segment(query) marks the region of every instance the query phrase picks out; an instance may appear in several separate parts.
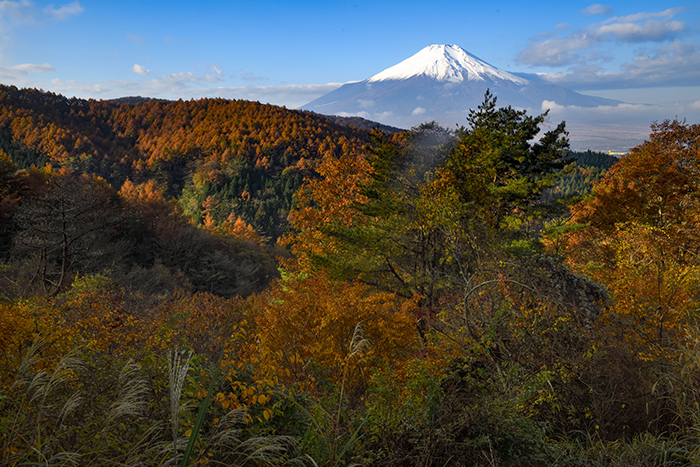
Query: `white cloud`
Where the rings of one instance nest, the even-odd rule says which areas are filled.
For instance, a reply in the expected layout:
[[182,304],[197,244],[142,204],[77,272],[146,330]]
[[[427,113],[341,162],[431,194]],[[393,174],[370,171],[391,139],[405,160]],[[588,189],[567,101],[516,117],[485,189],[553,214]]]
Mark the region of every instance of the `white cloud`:
[[78,1],[75,1],[71,3],[56,9],[53,5],[50,5],[43,10],[47,15],[56,20],[62,21],[71,16],[79,14],[85,11]]
[[700,48],[696,44],[684,42],[675,42],[668,45],[656,48],[648,53],[638,55],[631,60],[622,64],[620,70],[612,72],[602,70],[598,65],[589,65],[573,67],[566,72],[548,73],[539,73],[538,76],[545,81],[579,90],[652,87],[659,86],[694,86],[700,83]]
[[412,111],[412,115],[420,115],[425,113],[426,111],[426,109],[421,107],[417,107]]
[[34,7],[30,1],[26,0],[15,1],[7,0],[2,0],[0,3],[0,60],[4,58],[4,52],[12,42],[14,32],[19,28],[25,25],[34,23],[36,20]]
[[13,70],[26,73],[39,73],[56,71],[54,67],[47,63],[45,63],[40,65],[36,64],[24,64],[16,65],[6,68]]
[[206,82],[206,78],[195,74],[191,72],[178,72],[152,79],[149,84],[153,89],[160,90],[165,93],[175,93],[183,91],[190,87],[191,84]]
[[613,17],[566,34],[562,31],[553,31],[535,36],[532,43],[520,52],[517,59],[521,63],[538,66],[559,66],[586,63],[600,59],[602,55],[599,50],[584,54],[583,51],[597,48],[611,52],[616,43],[660,43],[674,40],[687,30],[685,22],[672,19],[683,10],[674,8],[658,12],[645,12],[619,17]]
[[0,67],[0,78],[11,81],[17,80],[31,73],[46,73],[55,71],[54,67],[47,63],[42,64],[23,64],[6,67]]
[[543,112],[548,110],[551,111],[555,111],[564,108],[564,106],[557,104],[555,101],[543,100],[540,111]]
[[21,0],[17,1],[9,0],[0,0],[0,59],[4,59],[4,51],[12,45],[16,32],[23,27],[30,26],[36,26],[43,22],[55,20],[63,20],[70,16],[82,12],[83,10],[78,1],[56,8],[52,4],[42,10],[38,10],[32,1],[28,0]]
[[106,97],[118,97],[108,95],[112,89],[110,85],[105,83],[97,84],[84,84],[74,80],[67,80],[51,79],[51,91],[59,93],[68,97],[91,97],[95,98]]
[[298,108],[340,87],[344,83],[330,83],[326,84],[296,85],[266,86],[224,87],[196,90],[196,97],[218,97],[256,101],[278,105],[283,105],[289,108]]
[[[84,98],[97,98],[106,99],[134,95],[138,95],[171,99],[200,97],[196,85],[206,83],[206,77],[196,75],[190,72],[175,73],[144,81],[112,81],[100,83],[86,83],[70,80],[52,80],[49,89],[62,94]],[[136,72],[133,66],[132,71]]]
[[137,74],[142,75],[147,75],[151,72],[143,66],[138,64],[134,64],[132,68],[132,71]]
[[581,11],[581,13],[588,16],[606,15],[612,13],[613,9],[608,6],[600,4],[593,4]]
[[200,75],[190,72],[182,72],[158,77],[143,81],[112,81],[97,85],[83,84],[75,82],[63,82],[55,84],[50,87],[54,92],[68,93],[82,98],[110,98],[137,95],[170,99],[184,99],[214,97],[255,101],[294,108],[300,107],[341,86],[344,83],[337,83],[302,85],[258,86],[230,87],[212,84],[220,83],[224,80],[217,75]]
[[579,33],[563,39],[547,39],[530,45],[521,51],[517,58],[519,62],[532,65],[549,66],[559,66],[579,62],[581,55],[576,51],[586,49],[592,47],[594,41],[592,37],[585,33]]
[[13,1],[11,0],[2,0],[0,3],[0,23],[9,23],[12,27],[22,23],[34,23],[38,18],[58,20],[64,20],[68,17],[82,13],[84,9],[77,0],[56,9],[52,3],[43,9],[43,15],[37,15],[37,9],[33,2],[26,0]]
[[345,112],[341,112],[337,115],[343,117],[351,117],[355,116],[360,117],[366,119],[370,119],[371,115],[367,112],[366,111],[362,111],[360,112],[351,113]]
[[[135,95],[171,99],[205,97],[213,96],[215,88],[205,88],[201,86],[217,80],[207,75],[203,76],[190,72],[181,72],[162,76],[143,81],[132,81],[128,80],[97,83],[83,83],[76,81],[65,81],[53,80],[49,89],[63,94],[85,98],[98,98],[105,99]],[[141,75],[151,72],[142,66],[137,64],[132,67],[131,71]]]
[[604,21],[607,22],[611,22],[615,21],[622,22],[635,22],[647,19],[658,18],[671,18],[679,14],[684,9],[680,8],[670,8],[663,11],[657,12],[642,12],[625,16],[619,17],[610,18]]
[[32,3],[27,0],[14,1],[4,0],[0,2],[0,19],[3,23],[7,21],[13,23],[32,21],[34,17],[34,9]]
[[684,85],[700,83],[700,50],[696,44],[680,42],[675,42],[667,46],[658,48],[651,53],[635,57],[633,61],[623,64],[624,73],[631,79],[643,80],[650,84],[662,82],[667,84]]
[[633,43],[650,41],[655,42],[660,42],[673,39],[681,31],[685,28],[685,23],[681,21],[667,21],[649,20],[644,23],[625,22],[602,25],[593,32],[596,37],[610,35],[623,42]]
[[655,110],[659,107],[640,104],[635,104],[621,103],[613,106],[609,105],[603,105],[595,107],[567,106],[558,104],[554,101],[543,100],[541,107],[542,111],[549,110],[553,114],[569,111],[585,112],[591,114],[595,114],[599,115],[604,114],[608,115],[621,114],[631,112],[644,112],[650,110]]

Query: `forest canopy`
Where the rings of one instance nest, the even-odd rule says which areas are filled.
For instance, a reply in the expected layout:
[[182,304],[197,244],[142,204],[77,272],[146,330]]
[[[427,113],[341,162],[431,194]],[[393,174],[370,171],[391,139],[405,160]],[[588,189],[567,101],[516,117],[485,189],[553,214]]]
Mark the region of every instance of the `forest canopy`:
[[698,325],[700,185],[700,126],[672,120],[653,124],[649,139],[619,159],[598,153],[570,151],[565,122],[544,128],[548,116],[500,106],[489,93],[456,132],[430,122],[402,133],[339,126],[319,115],[248,102],[211,99],[172,102],[156,100],[86,101],[38,91],[1,87],[0,122],[0,460],[9,465],[411,465],[692,465],[698,462]]

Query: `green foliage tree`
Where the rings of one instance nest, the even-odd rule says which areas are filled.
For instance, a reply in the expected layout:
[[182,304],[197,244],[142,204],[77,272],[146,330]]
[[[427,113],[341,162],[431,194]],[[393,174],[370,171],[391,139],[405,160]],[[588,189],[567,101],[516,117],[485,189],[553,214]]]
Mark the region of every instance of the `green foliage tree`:
[[589,194],[592,189],[593,183],[599,180],[605,175],[606,171],[618,162],[618,158],[601,152],[593,152],[589,150],[585,152],[570,151],[569,157],[572,161],[563,174],[552,188],[546,190],[542,195],[542,199],[546,201],[551,201],[560,199],[568,205],[580,201],[581,197]]
[[537,142],[531,142],[537,137],[546,118],[547,112],[537,116],[529,116],[526,112],[509,107],[496,108],[496,98],[487,92],[483,103],[475,110],[471,110],[467,119],[469,126],[458,131],[459,144],[447,163],[447,167],[453,175],[453,182],[464,202],[490,227],[498,227],[507,218],[530,208],[545,189],[552,186],[565,165],[569,146],[564,121],[551,130],[545,132]]
[[[486,251],[497,245],[492,240],[497,233],[502,237],[526,236],[528,232],[520,228],[530,216],[536,215],[534,204],[545,188],[552,186],[565,164],[568,146],[563,122],[533,143],[546,114],[534,118],[512,108],[496,109],[496,99],[487,93],[483,104],[469,115],[470,128],[459,130],[455,136],[433,124],[418,128],[410,135],[389,139],[376,132],[368,157],[358,162],[345,161],[344,157],[324,159],[320,168],[327,181],[311,182],[301,190],[310,190],[310,195],[301,195],[302,210],[292,218],[296,228],[304,231],[295,241],[295,252],[307,254],[318,264],[329,269],[335,277],[350,279],[358,278],[372,285],[397,292],[404,296],[420,296],[425,307],[434,307],[454,282],[463,283],[483,268],[481,261]],[[339,187],[349,184],[346,193],[338,193]]]

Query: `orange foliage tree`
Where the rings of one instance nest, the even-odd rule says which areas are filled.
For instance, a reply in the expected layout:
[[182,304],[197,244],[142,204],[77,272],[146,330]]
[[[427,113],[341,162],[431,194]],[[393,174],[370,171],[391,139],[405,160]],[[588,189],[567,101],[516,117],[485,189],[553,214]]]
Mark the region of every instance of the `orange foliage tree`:
[[607,324],[623,322],[626,326],[607,328],[618,330],[642,358],[657,358],[683,342],[688,325],[695,321],[694,311],[698,306],[697,286],[700,275],[700,238],[698,229],[700,218],[700,125],[687,125],[675,120],[652,125],[651,138],[625,156],[595,185],[592,197],[572,207],[572,223],[583,226],[568,235],[567,255],[570,265],[609,287],[615,299]]
[[338,157],[330,153],[326,154],[315,169],[320,177],[306,180],[305,185],[295,194],[298,200],[297,208],[290,213],[288,219],[297,233],[286,236],[285,241],[292,246],[292,251],[299,260],[304,262],[315,256],[334,253],[339,248],[332,238],[324,232],[327,228],[336,226],[353,227],[364,221],[352,207],[358,203],[363,203],[366,199],[362,192],[362,187],[369,183],[371,167],[364,153],[345,153]]
[[[391,293],[372,291],[370,287],[359,283],[333,281],[326,272],[308,273],[286,273],[272,290],[269,297],[258,305],[257,323],[261,357],[286,370],[291,380],[311,382],[321,377],[332,383],[340,385],[345,378],[352,387],[359,388],[368,381],[371,367],[381,364],[392,365],[403,361],[416,349],[415,319],[411,309],[416,305],[411,301],[402,299]],[[359,340],[363,340],[367,345],[359,352]]]

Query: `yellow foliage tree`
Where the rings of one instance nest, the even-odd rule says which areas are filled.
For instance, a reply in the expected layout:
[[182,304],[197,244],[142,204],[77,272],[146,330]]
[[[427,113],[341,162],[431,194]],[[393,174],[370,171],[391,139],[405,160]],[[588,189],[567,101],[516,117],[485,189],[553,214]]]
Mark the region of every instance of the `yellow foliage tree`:
[[[303,381],[312,383],[319,375],[325,375],[330,382],[340,385],[343,380],[356,389],[362,387],[368,380],[371,367],[381,362],[390,366],[402,362],[414,352],[417,342],[413,301],[402,299],[391,293],[373,292],[368,286],[358,283],[332,281],[325,272],[312,273],[283,274],[283,279],[274,286],[268,298],[259,302],[257,320],[261,358],[285,370],[292,381]],[[368,344],[362,352],[357,352],[358,332]]]
[[573,268],[606,285],[615,299],[607,320],[602,321],[604,331],[616,342],[627,342],[641,359],[654,359],[674,353],[687,336],[687,326],[694,322],[698,304],[697,287],[700,280],[700,272],[698,227],[700,223],[700,125],[687,125],[675,120],[652,125],[651,138],[622,158],[594,187],[593,196],[572,208],[572,223],[579,227],[568,234],[565,244],[568,262]]
[[0,387],[11,384],[15,379],[15,374],[18,370],[27,352],[37,341],[41,341],[41,347],[44,351],[37,363],[41,368],[50,369],[70,349],[74,342],[74,333],[69,329],[65,327],[60,312],[49,301],[36,300],[32,301],[20,301],[9,304],[0,304]]
[[613,295],[614,303],[601,325],[607,333],[613,332],[614,341],[628,343],[641,359],[650,360],[672,354],[688,336],[688,325],[694,322],[694,312],[698,306],[697,290],[700,283],[700,268],[686,257],[689,253],[677,250],[672,238],[664,229],[632,222],[618,225],[615,234],[608,237],[606,247],[612,254],[612,260],[603,268],[592,263],[587,264],[582,268],[589,275],[605,283]]

